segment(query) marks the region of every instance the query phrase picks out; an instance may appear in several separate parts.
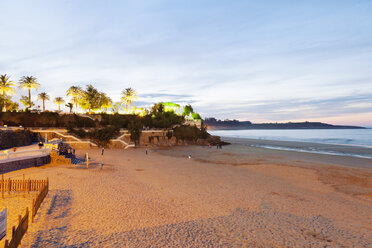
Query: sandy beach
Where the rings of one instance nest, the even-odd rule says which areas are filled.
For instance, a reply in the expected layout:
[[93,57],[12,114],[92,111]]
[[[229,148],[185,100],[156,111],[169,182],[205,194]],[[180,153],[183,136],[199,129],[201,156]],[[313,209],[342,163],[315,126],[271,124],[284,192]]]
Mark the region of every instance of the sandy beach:
[[[88,151],[94,162],[89,169],[82,165],[47,166],[10,172],[4,175],[12,178],[19,177],[24,173],[28,177],[41,179],[49,177],[50,191],[35,220],[22,242],[22,247],[293,247],[369,247],[372,243],[372,170],[366,166],[355,167],[347,166],[363,161],[357,158],[344,159],[340,166],[338,156],[310,154],[248,147],[237,144],[220,149],[194,146],[189,146],[160,150],[151,149],[146,157],[144,149],[106,150],[102,157],[100,150],[78,150],[79,156]],[[7,207],[11,213],[28,203],[25,199],[17,201],[2,201],[0,207]]]

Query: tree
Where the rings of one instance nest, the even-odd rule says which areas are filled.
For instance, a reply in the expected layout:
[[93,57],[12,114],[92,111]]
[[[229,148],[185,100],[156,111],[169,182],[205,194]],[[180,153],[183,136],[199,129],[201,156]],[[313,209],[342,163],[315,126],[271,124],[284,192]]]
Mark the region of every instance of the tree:
[[80,98],[79,99],[79,104],[83,109],[88,110],[89,114],[91,114],[91,111],[94,110],[100,109],[101,105],[101,98],[102,96],[100,92],[98,92],[98,90],[91,85],[87,85],[85,91],[82,91],[82,94]]
[[18,110],[19,106],[19,104],[15,102],[11,101],[11,97],[7,96],[6,96],[4,100],[3,98],[0,94],[0,109],[3,109],[5,104],[6,108],[6,111],[14,111]]
[[107,97],[106,93],[100,93],[100,103],[102,112],[107,113],[108,108],[110,108],[111,107],[113,103],[111,99],[112,98]]
[[25,107],[25,109],[32,108],[30,107],[34,106],[34,103],[29,101],[29,97],[25,96],[21,96],[20,101]]
[[49,95],[45,92],[41,92],[38,96],[38,100],[42,100],[43,104],[43,112],[45,112],[45,101],[51,100],[50,99]]
[[135,147],[139,142],[139,140],[141,135],[142,129],[142,125],[140,120],[136,119],[132,121],[128,124],[128,132],[129,130],[131,140],[133,140],[135,144]]
[[81,87],[77,86],[71,86],[67,91],[67,97],[71,97],[71,101],[72,99],[74,106],[75,104],[75,113],[77,113],[77,109],[78,105],[79,97],[81,97],[82,93],[82,91]]
[[5,74],[2,75],[0,75],[0,94],[2,94],[3,103],[3,107],[2,111],[4,112],[7,111],[6,96],[8,94],[16,94],[15,90],[11,87],[14,87],[15,85],[13,81],[9,79],[11,78]]
[[201,120],[202,119],[200,115],[199,114],[199,113],[194,112],[192,113],[191,114],[192,118],[195,120]]
[[61,111],[60,106],[62,104],[65,102],[63,98],[61,97],[57,97],[54,99],[54,103],[58,105],[59,111]]
[[121,102],[124,103],[125,103],[127,113],[130,113],[131,107],[132,102],[138,98],[135,90],[131,88],[126,88],[123,92],[122,90],[122,95]]
[[29,104],[29,108],[33,107],[31,105],[32,101],[31,100],[31,91],[32,89],[36,89],[40,87],[40,84],[38,83],[36,78],[32,76],[24,76],[20,79],[19,84],[19,88],[21,89],[26,88],[28,91],[28,95],[29,101],[28,99]]
[[65,106],[69,108],[69,112],[72,113],[73,105],[73,103],[69,102],[71,103],[67,103]]
[[194,112],[192,106],[190,105],[186,105],[183,110],[183,111],[182,115],[184,116],[188,116],[192,113]]
[[119,110],[121,106],[121,103],[119,102],[115,102],[111,107],[112,112],[115,113],[119,113]]
[[164,107],[162,103],[163,102],[158,103],[153,105],[155,106],[151,107],[151,113],[154,114],[163,113],[164,111]]

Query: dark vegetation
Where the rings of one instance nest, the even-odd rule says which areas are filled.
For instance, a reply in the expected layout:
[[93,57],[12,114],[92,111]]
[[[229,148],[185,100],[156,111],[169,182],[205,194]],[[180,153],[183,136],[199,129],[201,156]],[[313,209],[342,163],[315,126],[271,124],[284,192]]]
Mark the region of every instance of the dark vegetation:
[[68,128],[68,132],[80,138],[87,138],[91,140],[95,143],[100,146],[105,146],[109,143],[110,139],[114,138],[119,134],[120,128],[114,127],[105,127],[103,128],[97,128],[86,131],[85,130],[81,128],[77,129],[73,128]]
[[73,128],[100,128],[113,126],[119,128],[127,128],[130,123],[134,122],[142,127],[155,128],[170,128],[175,125],[183,123],[184,118],[175,114],[174,112],[164,112],[161,107],[159,108],[155,108],[147,115],[142,117],[135,115],[127,114],[129,115],[117,114],[96,114],[90,115],[90,118],[73,114],[60,115],[54,112],[44,112],[40,113],[24,112],[0,112],[0,125],[31,127],[48,127]]
[[89,118],[79,116],[74,114],[64,115],[59,115],[58,113],[52,112],[35,113],[29,112],[0,112],[0,124],[3,125],[13,126],[34,127],[61,127],[65,128],[69,126],[78,127],[96,127],[97,122]]
[[173,134],[176,138],[178,140],[196,141],[199,139],[206,139],[210,136],[204,128],[200,129],[194,126],[187,126],[183,125],[174,128]]
[[136,146],[139,141],[141,134],[142,130],[142,126],[140,121],[131,121],[128,126],[128,130],[130,133],[130,139],[134,141],[135,145]]

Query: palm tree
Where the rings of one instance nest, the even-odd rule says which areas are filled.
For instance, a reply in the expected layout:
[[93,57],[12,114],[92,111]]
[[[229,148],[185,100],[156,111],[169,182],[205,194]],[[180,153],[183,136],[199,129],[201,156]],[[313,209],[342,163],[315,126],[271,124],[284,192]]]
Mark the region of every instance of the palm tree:
[[69,112],[72,113],[73,105],[74,104],[70,102],[64,105],[69,108]]
[[29,108],[31,108],[31,89],[36,89],[40,87],[40,84],[38,83],[36,78],[32,76],[24,76],[20,79],[19,84],[19,88],[21,89],[26,88],[28,91],[29,104]]
[[113,103],[111,98],[109,97],[107,97],[106,93],[101,92],[100,95],[100,105],[99,103],[102,112],[107,113],[108,108],[110,108],[111,107]]
[[29,102],[29,98],[26,96],[20,96],[22,97],[18,100],[25,106],[25,109],[29,108],[31,105],[31,107],[35,105],[34,104],[33,102]]
[[122,90],[122,95],[121,102],[126,104],[127,113],[130,113],[131,107],[132,102],[137,99],[137,94],[135,90],[131,88],[126,88],[123,92]]
[[45,92],[43,92],[38,95],[38,100],[42,100],[43,102],[43,112],[45,112],[45,101],[51,100],[50,99],[49,95]]
[[63,98],[61,97],[57,97],[54,99],[54,103],[58,105],[59,111],[62,111],[60,109],[60,105],[64,103],[65,102]]
[[7,111],[6,100],[6,95],[9,94],[16,94],[15,90],[11,87],[15,86],[14,82],[5,74],[1,75],[0,76],[0,93],[2,94],[3,100],[3,110],[4,112]]
[[116,114],[117,112],[118,114],[120,109],[121,103],[119,102],[115,102],[115,103],[111,105],[111,111]]
[[78,102],[80,95],[81,97],[82,91],[81,87],[77,86],[71,86],[67,91],[67,96],[72,98],[73,103],[75,106],[75,113],[77,113]]
[[98,91],[95,87],[91,85],[87,85],[85,90],[82,91],[82,94],[80,98],[79,99],[79,105],[80,105],[82,109],[88,110],[88,113],[91,114],[93,110],[94,111],[95,111],[101,108],[101,103],[102,93]]

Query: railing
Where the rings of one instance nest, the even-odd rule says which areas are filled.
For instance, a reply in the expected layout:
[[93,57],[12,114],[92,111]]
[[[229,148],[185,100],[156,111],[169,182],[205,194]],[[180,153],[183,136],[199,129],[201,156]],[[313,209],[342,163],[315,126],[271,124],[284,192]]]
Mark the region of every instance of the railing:
[[33,150],[28,150],[12,152],[10,150],[6,150],[2,153],[0,153],[0,160],[16,158],[19,157],[32,156],[49,155],[50,153],[50,149],[37,149]]
[[[58,129],[44,130],[40,130],[34,129],[33,131],[41,133],[53,133],[61,137],[65,140],[66,143],[86,143],[90,145],[91,146],[96,146],[98,145],[94,143],[89,140],[87,140],[81,139],[69,134],[65,134],[59,131],[62,131]],[[68,140],[68,139],[72,139],[73,140]]]
[[19,215],[19,223],[17,228],[14,227],[16,226],[13,226],[12,231],[12,237],[9,243],[8,240],[5,240],[5,244],[4,248],[14,248],[18,247],[21,243],[21,241],[28,228],[29,220],[29,211],[27,207],[26,209],[26,213],[24,217],[21,217],[21,215]]

